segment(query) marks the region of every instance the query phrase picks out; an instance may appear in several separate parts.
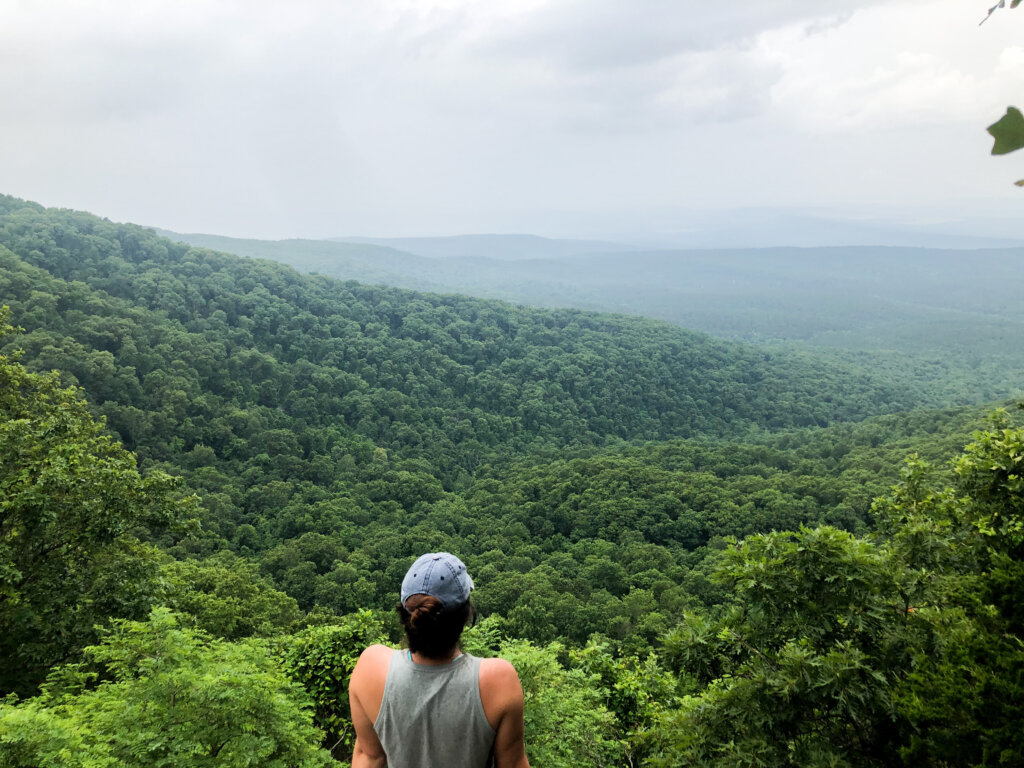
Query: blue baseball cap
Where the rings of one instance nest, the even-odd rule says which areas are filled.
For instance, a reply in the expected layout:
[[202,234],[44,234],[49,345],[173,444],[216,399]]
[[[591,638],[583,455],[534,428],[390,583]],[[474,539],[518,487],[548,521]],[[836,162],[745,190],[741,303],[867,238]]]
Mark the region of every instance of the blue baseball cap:
[[441,552],[425,554],[418,558],[406,573],[402,583],[400,596],[403,605],[410,596],[418,594],[430,595],[438,599],[446,611],[459,608],[468,601],[474,585],[462,561],[451,553]]

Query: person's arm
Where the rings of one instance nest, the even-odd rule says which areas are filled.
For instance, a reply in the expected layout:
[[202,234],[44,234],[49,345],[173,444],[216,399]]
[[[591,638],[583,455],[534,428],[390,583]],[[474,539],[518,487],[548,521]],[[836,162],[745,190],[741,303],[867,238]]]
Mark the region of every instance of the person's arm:
[[497,768],[529,768],[525,747],[524,702],[522,687],[515,668],[507,661],[500,659],[486,659],[481,663],[480,680],[481,699],[488,719],[495,731],[494,753]]
[[349,694],[351,714],[356,737],[352,759],[351,768],[386,768],[386,755],[373,727],[373,723],[380,708],[391,650],[381,646],[372,646],[363,651],[353,671],[349,684]]

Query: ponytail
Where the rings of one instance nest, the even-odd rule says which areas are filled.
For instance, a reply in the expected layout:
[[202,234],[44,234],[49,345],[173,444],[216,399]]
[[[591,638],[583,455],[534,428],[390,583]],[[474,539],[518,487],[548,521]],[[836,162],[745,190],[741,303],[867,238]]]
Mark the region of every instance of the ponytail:
[[476,610],[469,601],[451,611],[445,611],[440,601],[435,597],[423,594],[414,594],[407,599],[404,605],[400,604],[396,607],[408,641],[410,650],[431,659],[442,659],[449,655],[458,643],[461,633],[471,618],[475,624]]

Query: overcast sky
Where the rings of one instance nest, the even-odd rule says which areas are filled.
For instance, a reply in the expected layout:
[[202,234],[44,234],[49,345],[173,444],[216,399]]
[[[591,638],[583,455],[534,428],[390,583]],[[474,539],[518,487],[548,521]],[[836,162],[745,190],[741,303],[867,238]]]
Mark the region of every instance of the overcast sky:
[[319,0],[282,2],[201,0],[0,0],[0,193],[179,231],[268,238],[509,232],[598,237],[673,232],[697,212],[743,208],[817,211],[840,217],[922,223],[954,219],[984,228],[983,214],[1024,221],[1024,192],[1011,183],[1024,175],[1024,153],[993,159],[985,128],[1011,104],[1024,105],[1024,9],[1003,9],[979,27],[992,0],[755,0],[719,4],[693,0]]

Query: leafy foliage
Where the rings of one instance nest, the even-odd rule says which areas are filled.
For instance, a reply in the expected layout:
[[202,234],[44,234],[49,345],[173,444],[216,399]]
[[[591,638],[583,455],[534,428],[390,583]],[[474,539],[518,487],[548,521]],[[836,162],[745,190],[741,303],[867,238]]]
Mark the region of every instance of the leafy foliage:
[[0,705],[0,764],[7,766],[80,766],[89,768],[120,765],[237,768],[307,768],[330,765],[328,754],[314,746],[320,737],[312,725],[305,691],[285,677],[265,643],[252,639],[233,644],[181,626],[176,616],[165,609],[156,609],[147,622],[119,621],[100,645],[87,648],[86,657],[98,672],[77,664],[57,669],[50,677],[41,696],[19,705]]
[[1024,708],[1024,634],[1019,609],[1024,572],[1019,533],[1022,489],[1019,483],[1022,430],[1006,428],[979,433],[954,465],[954,482],[945,488],[932,485],[926,464],[914,458],[906,467],[901,484],[875,506],[889,537],[875,544],[829,528],[754,536],[722,552],[714,574],[734,595],[721,619],[693,614],[666,639],[666,653],[673,665],[697,681],[694,693],[677,712],[666,715],[655,765],[1013,765],[1024,756],[1019,724]]
[[603,703],[598,678],[579,669],[567,669],[559,664],[558,657],[564,648],[557,644],[540,647],[521,641],[511,641],[502,645],[501,656],[511,662],[518,672],[524,691],[527,754],[531,763],[556,768],[612,766],[622,764],[623,746],[615,740],[614,719]]
[[351,757],[354,738],[348,694],[348,682],[360,654],[367,646],[386,641],[382,621],[367,610],[346,617],[340,623],[309,627],[287,639],[279,650],[285,669],[291,678],[302,684],[314,703],[314,721],[325,734],[324,744],[332,755],[347,759]]
[[668,639],[668,652],[680,669],[695,677],[704,689],[666,720],[669,741],[656,764],[845,765],[884,764],[902,730],[891,692],[908,661],[908,635],[913,634],[913,615],[903,603],[885,552],[846,533],[825,527],[751,537],[724,551],[714,576],[734,595],[728,613],[713,623],[692,615]]
[[595,638],[584,648],[570,652],[572,666],[582,671],[596,681],[605,706],[614,715],[617,728],[616,735],[624,750],[625,763],[637,765],[644,760],[663,718],[681,705],[680,684],[676,677],[662,666],[662,662],[653,651],[645,657],[614,655],[607,644]]
[[[916,399],[883,379],[802,358],[781,358],[654,323],[611,315],[528,309],[460,297],[425,295],[302,276],[282,266],[226,256],[157,238],[151,231],[3,197],[0,204],[0,284],[26,331],[19,339],[29,366],[58,369],[65,380],[81,384],[95,408],[145,467],[178,473],[201,498],[203,530],[198,538],[160,537],[160,543],[176,556],[201,559],[225,549],[258,561],[260,570],[305,611],[318,605],[340,614],[386,605],[408,559],[426,550],[454,549],[488,567],[480,581],[480,601],[510,620],[509,631],[544,643],[562,636],[581,644],[595,630],[648,647],[688,598],[680,583],[699,559],[690,555],[724,532],[738,535],[830,519],[854,528],[865,520],[870,494],[863,488],[837,494],[807,471],[813,490],[783,481],[784,470],[723,468],[646,472],[642,454],[591,466],[556,464],[573,454],[615,450],[620,439],[675,438],[700,434],[746,436],[753,430],[814,425],[905,407]],[[541,470],[530,486],[503,472],[510,459],[526,457]],[[658,550],[620,546],[618,538],[635,533]],[[563,548],[559,534],[573,542],[572,562],[549,558]],[[603,487],[578,493],[596,472]],[[203,613],[195,595],[182,609]],[[530,516],[513,512],[522,497]],[[237,630],[207,623],[218,634]],[[650,556],[657,565],[634,568]],[[563,474],[542,472],[551,463]]]
[[[30,692],[51,666],[70,657],[94,637],[92,625],[110,616],[139,616],[149,608],[158,560],[154,551],[136,538],[136,533],[163,528],[187,517],[195,500],[178,498],[178,482],[162,472],[139,474],[134,457],[102,432],[102,425],[92,418],[78,391],[62,387],[56,374],[32,374],[10,357],[0,356],[0,656],[6,660],[0,669],[0,691]],[[8,313],[0,310],[0,326],[4,326]]]
[[[149,231],[0,197],[0,288],[27,331],[0,356],[0,623],[0,686],[29,696],[49,671],[41,696],[0,706],[0,765],[317,765],[351,751],[347,679],[363,647],[395,637],[382,617],[408,564],[422,551],[457,550],[475,575],[474,600],[488,617],[464,636],[467,651],[510,658],[524,680],[528,752],[537,765],[1012,765],[1021,763],[1024,710],[1024,503],[1022,431],[1003,413],[969,445],[944,478],[929,463],[958,451],[976,411],[919,411],[836,424],[920,401],[885,372],[832,367],[807,355],[786,358],[619,316],[543,310],[335,282],[162,240]],[[186,487],[201,495],[203,530],[174,528],[195,509]],[[120,448],[98,414],[135,454]]]
[[[1024,147],[1024,116],[1017,107],[1009,106],[1004,116],[987,128],[988,132],[992,135],[994,142],[991,154],[996,155],[1006,154],[1015,151]],[[1000,0],[996,5],[991,7],[982,23],[988,19],[996,10],[1005,7],[1005,0]],[[1010,9],[1017,8],[1022,0],[1011,0]],[[1014,185],[1024,187],[1024,179],[1016,181]]]
[[[1018,108],[1010,106],[1003,117],[995,123],[989,126],[987,130],[995,138],[991,154],[996,155],[1006,154],[1015,151],[1024,147],[1024,116]],[[1016,186],[1024,187],[1024,178],[1015,182]]]
[[265,577],[260,577],[254,565],[226,551],[205,561],[169,561],[160,568],[160,585],[157,601],[173,610],[194,619],[196,626],[217,637],[232,640],[245,637],[281,634],[297,625],[301,615],[295,600],[273,587]]
[[[1021,534],[1024,518],[1024,486],[1021,481],[1024,430],[1007,427],[1005,415],[997,415],[994,428],[979,433],[953,465],[952,484],[944,489],[920,492],[929,518],[939,521],[943,537],[930,549],[921,546],[905,547],[908,565],[919,573],[928,561],[940,562],[939,574],[920,591],[930,591],[932,608],[924,613],[933,626],[934,646],[922,648],[915,660],[914,671],[900,691],[901,704],[918,728],[903,752],[910,762],[956,765],[1014,765],[1024,760],[1024,737],[1019,726],[1024,714],[1024,620],[1021,609],[1024,598],[1024,548]],[[896,539],[899,543],[913,532],[914,539],[920,539],[920,509],[912,509]]]
[[1018,390],[1022,353],[1010,340],[1024,327],[1024,308],[1019,300],[1020,248],[957,249],[948,237],[931,248],[892,247],[764,248],[623,252],[605,252],[599,243],[570,257],[535,254],[528,260],[506,261],[496,256],[509,236],[489,236],[474,246],[475,258],[425,258],[430,247],[444,242],[444,238],[409,243],[419,256],[367,245],[325,241],[262,241],[199,235],[172,235],[195,246],[284,263],[306,273],[436,293],[459,293],[543,307],[566,307],[627,313],[664,321],[719,337],[755,344],[776,363],[803,368],[813,366],[816,381],[830,380],[829,366],[846,378],[866,376],[887,381],[901,391],[915,392],[914,407],[993,400]]
[[1001,119],[989,126],[987,130],[994,137],[994,143],[991,153],[995,155],[1006,154],[1024,148],[1024,116],[1018,108],[1012,106],[1007,108],[1007,112]]

